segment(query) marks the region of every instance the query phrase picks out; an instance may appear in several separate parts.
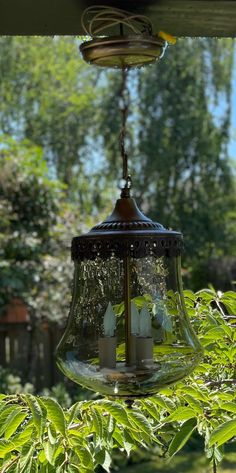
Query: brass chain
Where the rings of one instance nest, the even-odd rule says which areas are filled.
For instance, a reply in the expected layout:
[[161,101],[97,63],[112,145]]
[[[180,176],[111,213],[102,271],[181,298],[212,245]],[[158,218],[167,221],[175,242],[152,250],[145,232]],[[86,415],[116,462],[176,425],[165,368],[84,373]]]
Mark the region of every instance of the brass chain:
[[122,75],[121,86],[119,95],[120,99],[121,126],[121,129],[119,139],[120,149],[123,167],[123,174],[122,176],[125,181],[124,189],[122,189],[124,196],[129,196],[129,190],[131,186],[132,182],[128,170],[128,156],[126,150],[126,145],[125,140],[126,142],[127,126],[127,120],[130,102],[130,97],[129,90],[127,85],[128,79],[128,69],[122,68]]

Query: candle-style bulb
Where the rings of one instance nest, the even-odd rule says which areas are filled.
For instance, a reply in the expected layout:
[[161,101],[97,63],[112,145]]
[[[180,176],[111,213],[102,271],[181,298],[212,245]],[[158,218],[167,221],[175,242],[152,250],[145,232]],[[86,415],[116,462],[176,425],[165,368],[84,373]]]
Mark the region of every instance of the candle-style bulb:
[[139,335],[140,329],[140,315],[138,310],[134,302],[131,302],[131,333],[135,335]]
[[146,304],[145,304],[141,310],[140,315],[140,331],[139,335],[143,337],[151,337],[151,317]]
[[107,337],[113,337],[114,335],[116,323],[116,319],[114,311],[110,302],[109,303],[106,310],[106,311],[104,315],[103,323],[104,331],[104,335]]

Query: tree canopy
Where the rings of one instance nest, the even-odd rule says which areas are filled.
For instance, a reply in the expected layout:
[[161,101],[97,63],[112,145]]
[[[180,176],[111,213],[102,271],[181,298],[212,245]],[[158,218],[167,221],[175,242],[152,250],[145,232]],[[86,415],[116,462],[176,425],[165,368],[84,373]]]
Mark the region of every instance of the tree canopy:
[[[78,51],[78,38],[32,38],[2,37],[0,41],[1,50],[0,63],[0,253],[0,309],[4,311],[7,303],[17,296],[25,300],[34,315],[59,321],[67,316],[72,270],[69,260],[69,248],[72,235],[86,231],[96,220],[109,212],[116,185],[121,175],[121,163],[118,146],[121,76],[119,71],[99,71],[82,63]],[[185,260],[185,269],[192,287],[200,287],[212,281],[205,268],[213,257],[234,256],[236,236],[235,213],[235,178],[228,154],[233,56],[232,40],[180,40],[160,62],[146,69],[131,71],[129,79],[130,110],[127,141],[135,193],[145,212],[167,226],[184,231],[188,256]],[[101,467],[106,471],[110,471],[112,450],[129,453],[140,447],[157,446],[159,454],[173,456],[196,434],[203,439],[206,454],[215,473],[224,453],[223,446],[236,436],[235,405],[235,294],[230,291],[223,293],[212,288],[196,292],[185,291],[185,304],[205,351],[204,359],[190,378],[163,390],[151,400],[137,400],[131,410],[121,401],[100,400],[79,402],[66,411],[51,398],[33,396],[29,394],[0,395],[0,465],[3,472],[92,472]]]
[[[192,287],[199,287],[211,281],[211,276],[208,272],[209,260],[235,255],[235,179],[228,154],[233,56],[234,44],[232,40],[186,40],[179,40],[176,46],[170,48],[162,60],[148,68],[132,71],[129,78],[129,90],[131,102],[128,124],[128,137],[127,141],[134,184],[134,192],[143,208],[151,217],[169,227],[183,231],[187,250],[184,265]],[[78,50],[79,40],[71,37],[59,38],[2,37],[0,41],[1,49],[0,69],[1,73],[0,88],[1,109],[0,114],[0,131],[3,136],[9,135],[18,140],[28,140],[33,146],[40,147],[49,169],[49,177],[57,179],[66,184],[65,198],[69,202],[77,202],[83,215],[97,215],[106,208],[110,208],[111,197],[117,195],[116,187],[121,174],[121,163],[118,144],[120,121],[119,115],[121,78],[120,71],[102,71],[87,65],[80,59]]]

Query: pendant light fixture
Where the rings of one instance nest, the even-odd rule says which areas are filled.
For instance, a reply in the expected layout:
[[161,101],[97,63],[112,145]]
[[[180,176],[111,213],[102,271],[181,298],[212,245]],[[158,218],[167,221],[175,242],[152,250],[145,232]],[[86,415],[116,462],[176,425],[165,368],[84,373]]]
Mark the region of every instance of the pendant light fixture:
[[[165,386],[172,384],[188,375],[198,363],[202,354],[202,348],[190,324],[185,308],[181,277],[181,254],[183,247],[182,233],[166,230],[162,225],[151,220],[141,212],[131,194],[132,181],[128,171],[127,155],[125,149],[125,137],[127,113],[127,106],[123,106],[120,145],[123,164],[123,185],[120,196],[111,215],[86,234],[72,239],[72,256],[75,266],[72,299],[67,327],[57,349],[57,362],[59,367],[66,376],[75,382],[102,395],[113,396],[129,399],[152,395]],[[125,102],[127,70],[123,69],[123,103]]]

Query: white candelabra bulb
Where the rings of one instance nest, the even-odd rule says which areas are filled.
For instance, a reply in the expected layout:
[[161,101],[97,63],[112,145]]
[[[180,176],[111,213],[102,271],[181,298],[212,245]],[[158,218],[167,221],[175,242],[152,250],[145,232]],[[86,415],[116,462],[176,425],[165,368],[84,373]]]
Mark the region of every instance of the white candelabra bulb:
[[116,323],[116,319],[114,311],[110,302],[109,303],[106,310],[106,311],[104,315],[103,323],[104,331],[104,335],[107,337],[113,337],[114,335]]
[[135,335],[138,335],[140,331],[140,315],[138,310],[136,306],[132,301],[131,304],[131,333]]
[[151,317],[147,307],[146,304],[145,304],[141,310],[140,315],[140,331],[139,335],[143,337],[151,337]]
[[156,299],[153,306],[153,313],[160,325],[166,332],[172,332],[173,328],[171,318],[168,314],[168,312],[164,301],[157,298]]

